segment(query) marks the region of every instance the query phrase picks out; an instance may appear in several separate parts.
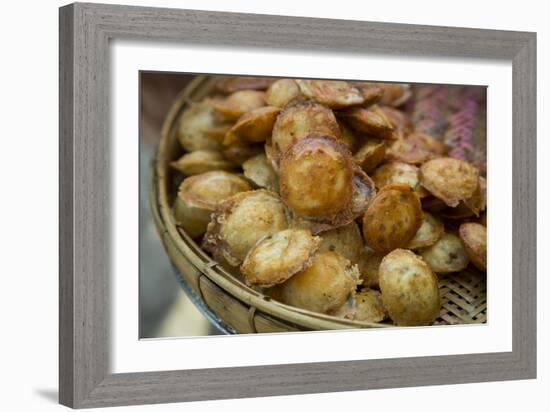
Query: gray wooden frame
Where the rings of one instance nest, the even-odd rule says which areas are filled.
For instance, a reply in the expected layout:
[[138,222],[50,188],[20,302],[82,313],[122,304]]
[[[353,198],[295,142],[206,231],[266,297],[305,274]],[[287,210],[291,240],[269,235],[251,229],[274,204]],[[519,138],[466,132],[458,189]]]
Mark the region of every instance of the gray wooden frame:
[[[536,372],[536,34],[532,33],[260,15],[77,3],[60,8],[60,302],[59,313],[60,403],[76,408],[280,395],[535,378]],[[109,40],[114,38],[185,42],[195,44],[334,51],[359,53],[370,52],[441,57],[490,58],[512,61],[513,67],[513,347],[512,352],[373,360],[120,374],[109,374],[108,270],[109,254],[109,134]]]

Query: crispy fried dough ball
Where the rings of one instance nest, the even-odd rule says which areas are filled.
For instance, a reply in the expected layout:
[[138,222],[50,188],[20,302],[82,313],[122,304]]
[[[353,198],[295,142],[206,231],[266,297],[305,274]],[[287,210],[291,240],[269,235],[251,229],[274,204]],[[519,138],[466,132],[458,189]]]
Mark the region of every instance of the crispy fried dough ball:
[[381,263],[379,271],[380,275],[380,286],[383,305],[387,310],[391,319],[398,325],[407,326],[431,325],[439,315],[441,304],[437,277],[422,259],[411,251],[402,249],[396,249],[384,257]]
[[209,222],[211,213],[214,211],[218,203],[237,193],[251,190],[250,184],[240,176],[222,171],[213,171],[186,178],[180,185],[174,206],[174,212],[175,218],[178,223],[191,237],[196,238],[204,233]]
[[424,212],[424,219],[422,224],[411,241],[409,243],[407,246],[408,249],[417,249],[433,245],[443,235],[444,231],[444,226],[442,221],[430,213]]
[[423,222],[423,215],[419,198],[413,191],[409,185],[396,183],[384,186],[372,201],[369,206],[363,218],[363,232],[366,243],[373,249],[378,252],[387,252],[400,247],[404,247],[411,241]]
[[285,281],[298,272],[302,271],[311,265],[313,256],[321,243],[321,239],[312,235],[308,230],[300,229],[286,229],[264,238],[257,243],[247,254],[241,267],[241,271],[248,285],[255,285],[263,287],[270,287]]
[[427,161],[444,155],[446,150],[445,146],[440,142],[428,134],[422,133],[415,133],[403,139],[393,142],[388,149],[386,154],[388,159],[413,164],[419,165]]
[[368,289],[363,289],[354,296],[355,303],[355,310],[354,319],[360,321],[376,323],[383,321],[386,317],[386,311],[383,305],[381,294],[379,291]]
[[279,108],[270,106],[264,106],[250,111],[241,116],[235,124],[226,134],[223,142],[226,146],[237,141],[256,142],[262,142],[271,136],[272,131],[275,120],[280,110]]
[[351,153],[355,152],[355,149],[358,143],[358,140],[354,132],[342,123],[340,122],[339,124],[341,132],[340,140],[348,149]]
[[212,106],[212,100],[206,99],[201,102],[192,104],[182,115],[177,132],[177,137],[180,144],[185,150],[189,152],[199,150],[219,150],[221,147],[221,143],[211,138],[204,133],[204,129],[212,128],[218,125],[218,121],[215,116]]
[[265,154],[262,153],[249,159],[242,163],[244,175],[259,187],[265,188],[274,192],[278,192],[279,188],[278,177],[271,164],[269,163]]
[[334,252],[327,251],[315,254],[311,266],[293,276],[279,286],[280,290],[278,294],[284,303],[304,309],[327,314],[334,313],[345,304],[349,297],[354,294],[359,273],[357,267],[351,264],[348,260]]
[[350,205],[353,192],[353,181],[354,173],[351,155],[344,145],[331,138],[312,136],[297,142],[288,149],[285,153],[280,163],[279,173],[281,197],[287,206],[296,214],[303,217],[317,218],[334,216]]
[[285,107],[287,103],[291,101],[301,95],[300,88],[294,79],[280,79],[273,83],[269,88],[266,93],[266,100],[269,105],[281,108]]
[[217,89],[226,94],[230,94],[242,90],[250,89],[253,90],[264,90],[268,88],[276,80],[268,77],[255,77],[233,76],[229,76],[231,77],[226,77],[219,80],[216,85]]
[[354,221],[348,224],[334,229],[323,232],[320,235],[322,240],[319,251],[333,251],[348,259],[353,263],[357,263],[359,260],[361,252],[363,248],[363,240],[358,226]]
[[309,98],[333,109],[341,108],[363,104],[365,100],[361,92],[349,83],[345,81],[321,80],[296,80],[302,93]]
[[394,140],[398,137],[394,132],[394,128],[384,113],[378,106],[374,105],[369,108],[359,107],[352,107],[338,112],[339,117],[345,122],[354,130],[359,133],[381,139]]
[[274,160],[278,162],[281,155],[293,144],[299,140],[312,135],[325,135],[332,136],[336,138],[340,138],[340,128],[332,111],[324,106],[313,102],[299,102],[299,103],[286,106],[283,111],[279,114],[273,127],[271,143],[273,150],[273,154]]
[[446,274],[461,271],[467,267],[469,260],[462,242],[459,237],[452,233],[444,233],[439,239],[438,241],[431,246],[420,250],[421,256],[434,272],[438,274]]
[[173,168],[188,176],[199,174],[215,170],[222,170],[229,171],[235,168],[235,164],[225,159],[220,152],[211,150],[197,150],[197,151],[186,153],[176,161],[169,163]]
[[415,166],[400,162],[390,162],[382,165],[375,170],[372,175],[372,178],[376,185],[379,189],[389,184],[398,183],[408,184],[420,198],[427,196],[426,190],[421,186],[419,178],[419,169]]
[[386,144],[382,141],[374,139],[369,139],[354,155],[354,161],[367,173],[372,172],[384,159],[386,151]]
[[207,250],[219,249],[228,262],[234,266],[240,265],[249,251],[261,238],[271,235],[287,228],[288,224],[287,213],[281,200],[277,194],[266,190],[262,189],[237,194],[219,204],[208,225],[204,245]]
[[244,114],[255,109],[265,106],[265,93],[260,91],[252,90],[241,90],[233,93],[223,100],[219,101],[213,101],[212,106],[216,112],[228,120],[236,120]]
[[476,267],[482,271],[487,271],[487,234],[486,227],[478,223],[463,223],[459,229],[459,234],[464,246],[464,248],[470,260]]
[[433,195],[442,200],[450,207],[455,207],[462,201],[471,197],[475,192],[479,184],[479,173],[477,168],[465,161],[448,157],[444,157],[431,160],[423,164],[420,169],[420,183]]

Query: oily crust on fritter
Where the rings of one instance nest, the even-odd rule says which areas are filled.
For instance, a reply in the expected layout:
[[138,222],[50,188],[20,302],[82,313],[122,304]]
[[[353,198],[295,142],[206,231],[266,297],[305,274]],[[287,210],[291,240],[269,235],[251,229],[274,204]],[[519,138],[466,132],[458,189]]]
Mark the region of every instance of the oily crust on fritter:
[[319,249],[320,252],[325,251],[333,251],[348,259],[353,263],[357,263],[364,245],[362,235],[357,223],[351,221],[351,223],[320,233],[321,243]]
[[336,215],[342,210],[349,206],[353,191],[353,181],[354,173],[351,155],[344,145],[329,137],[321,136],[310,136],[297,142],[286,151],[279,165],[279,176],[281,197],[287,206],[296,214],[303,217],[316,218],[329,218]]
[[410,242],[422,224],[423,219],[423,215],[419,198],[407,184],[391,184],[383,187],[369,205],[367,210],[363,218],[363,232],[365,240],[369,247],[378,252],[387,252],[397,248],[404,247]]
[[341,133],[340,128],[333,113],[329,108],[314,102],[307,101],[287,105],[278,115],[273,128],[271,140],[274,161],[278,163],[279,159],[289,147],[299,140],[312,135],[327,136],[331,136],[338,139]]
[[386,310],[383,305],[381,294],[379,291],[366,288],[355,294],[354,298],[355,302],[354,314],[353,319],[360,321],[377,323],[383,321],[387,315]]
[[438,279],[427,264],[418,255],[408,250],[396,249],[383,258],[379,269],[380,287],[383,305],[387,310],[390,317],[397,325],[408,326],[429,325],[433,323],[439,314],[441,303],[439,291]]
[[311,265],[313,255],[318,249],[322,239],[313,235],[306,229],[287,229],[263,238],[248,252],[241,267],[241,271],[248,286],[254,285],[262,287],[270,287],[285,281],[295,274]]
[[449,207],[456,207],[462,201],[469,198],[473,195],[479,183],[479,170],[466,161],[448,157],[443,157],[427,161],[420,168],[420,182],[431,194],[445,202]]
[[307,97],[331,108],[336,109],[363,104],[365,100],[361,92],[349,83],[344,81],[320,80],[296,80],[297,83],[302,93]]
[[211,252],[217,248],[229,263],[234,266],[240,265],[251,248],[262,238],[288,228],[288,216],[285,206],[277,194],[264,189],[250,191],[239,193],[225,200],[218,205],[211,217],[203,243],[204,248]]
[[486,227],[478,223],[463,223],[459,229],[459,235],[464,245],[464,248],[471,262],[479,269],[485,272],[487,269],[487,232]]

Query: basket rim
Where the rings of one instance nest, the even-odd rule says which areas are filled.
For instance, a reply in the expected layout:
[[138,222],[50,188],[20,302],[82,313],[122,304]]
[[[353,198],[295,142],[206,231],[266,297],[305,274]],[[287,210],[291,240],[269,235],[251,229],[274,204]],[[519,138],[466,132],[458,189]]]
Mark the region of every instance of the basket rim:
[[158,231],[164,239],[170,241],[178,252],[199,271],[217,286],[234,298],[250,306],[254,306],[259,311],[304,327],[316,330],[322,330],[395,327],[397,325],[366,322],[346,319],[314,312],[284,304],[272,299],[249,287],[235,278],[216,261],[206,254],[186,232],[176,224],[168,199],[169,195],[163,182],[167,179],[165,171],[169,138],[182,113],[192,102],[191,96],[195,90],[206,82],[212,82],[211,76],[203,75],[198,75],[178,94],[165,119],[161,131],[161,138],[152,162],[150,200],[152,212]]

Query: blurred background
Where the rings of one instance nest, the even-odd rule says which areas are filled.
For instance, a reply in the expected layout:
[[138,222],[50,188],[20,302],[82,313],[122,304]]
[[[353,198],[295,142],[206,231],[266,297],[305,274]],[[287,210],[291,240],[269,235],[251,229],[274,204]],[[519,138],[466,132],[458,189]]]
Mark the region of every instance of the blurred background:
[[177,95],[195,75],[163,73],[154,73],[142,72],[140,76],[140,226],[139,259],[140,293],[140,338],[196,336],[221,334],[183,291],[174,274],[173,268],[158,236],[149,205],[150,165],[159,139],[164,118]]

